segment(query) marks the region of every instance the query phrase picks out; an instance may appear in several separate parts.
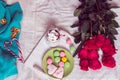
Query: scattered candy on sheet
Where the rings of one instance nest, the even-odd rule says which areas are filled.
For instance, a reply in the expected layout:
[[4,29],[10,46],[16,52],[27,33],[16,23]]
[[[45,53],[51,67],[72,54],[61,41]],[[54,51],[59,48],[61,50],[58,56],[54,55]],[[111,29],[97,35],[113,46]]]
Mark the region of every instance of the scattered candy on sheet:
[[73,53],[74,53],[76,49],[74,45],[71,45],[70,48],[70,52]]
[[67,38],[66,41],[67,44],[71,45],[72,43],[71,39],[69,38]]

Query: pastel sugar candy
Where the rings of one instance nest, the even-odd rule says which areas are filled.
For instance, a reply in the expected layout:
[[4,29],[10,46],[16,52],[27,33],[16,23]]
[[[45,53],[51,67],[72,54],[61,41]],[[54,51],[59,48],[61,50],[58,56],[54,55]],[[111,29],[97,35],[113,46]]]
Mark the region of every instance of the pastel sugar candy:
[[56,63],[60,62],[60,57],[55,57],[55,59],[54,59]]
[[67,61],[67,58],[66,57],[62,57],[62,61],[65,62]]
[[75,52],[76,49],[74,45],[71,45],[70,47],[70,51],[71,53]]
[[64,73],[64,69],[61,67],[59,67],[53,75],[55,77],[59,79],[63,78]]
[[49,73],[50,75],[54,73],[57,69],[57,67],[55,65],[51,64],[47,66],[48,71],[48,75]]
[[65,68],[69,68],[70,66],[70,62],[65,62],[65,66],[64,64]]
[[50,64],[52,64],[53,60],[52,62],[52,58],[48,58],[47,61],[48,66]]
[[62,57],[66,56],[66,55],[64,51],[60,51],[60,57]]
[[64,62],[60,61],[62,62],[59,62],[59,66],[62,67],[64,66]]
[[70,45],[71,43],[72,45],[72,42],[70,38],[67,38],[66,41],[66,43]]
[[59,50],[55,50],[53,53],[53,54],[55,57],[60,55],[60,54]]

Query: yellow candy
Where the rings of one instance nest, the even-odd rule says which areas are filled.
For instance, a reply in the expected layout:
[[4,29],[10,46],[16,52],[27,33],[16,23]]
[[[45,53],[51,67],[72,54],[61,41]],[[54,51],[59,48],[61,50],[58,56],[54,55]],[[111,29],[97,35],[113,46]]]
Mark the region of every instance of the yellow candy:
[[0,24],[5,25],[7,22],[8,21],[4,18],[0,20]]
[[20,31],[20,29],[18,28],[12,28],[11,33],[12,31],[11,38],[15,38]]
[[65,62],[67,61],[67,58],[66,57],[62,57],[62,61]]

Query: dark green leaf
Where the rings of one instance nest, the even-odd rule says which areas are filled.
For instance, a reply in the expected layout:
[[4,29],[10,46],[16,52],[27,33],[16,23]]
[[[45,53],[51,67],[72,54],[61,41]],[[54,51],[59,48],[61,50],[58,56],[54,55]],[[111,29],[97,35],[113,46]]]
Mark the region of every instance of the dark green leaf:
[[76,36],[74,40],[75,43],[79,43],[81,41],[81,37],[80,36]]
[[88,5],[88,7],[95,5],[96,1],[97,0],[86,0],[86,2]]
[[113,28],[111,27],[115,28],[119,28],[120,27],[118,23],[114,20],[113,19],[109,25],[108,23],[108,27]]
[[108,27],[109,34],[110,33],[114,34],[112,35],[117,35],[118,33],[118,32],[115,28],[111,27]]
[[82,12],[82,10],[80,9],[76,9],[74,12],[74,16],[79,16]]
[[76,32],[71,36],[75,36],[73,37],[77,36],[81,37],[78,35],[82,34],[80,32]]
[[89,19],[89,18],[88,14],[83,14],[79,16],[79,20],[85,20]]
[[105,14],[105,16],[104,17],[109,19],[113,19],[118,16],[117,15],[117,14],[110,10],[108,10]]
[[85,40],[86,38],[86,40],[90,38],[90,33],[86,33]]
[[107,3],[102,3],[101,6],[102,9],[106,9],[109,10],[110,8],[109,9],[109,4]]
[[108,37],[113,40],[117,40],[115,36],[111,34],[110,33]]
[[100,29],[101,34],[102,33],[105,33],[105,26],[104,28],[101,24]]
[[95,31],[98,30],[99,26],[99,24],[100,23],[96,22],[94,23],[92,28],[94,28],[91,30]]
[[111,28],[114,27],[114,23],[113,25],[112,23],[107,26]]
[[85,20],[82,25],[81,28],[81,33],[84,33],[88,31],[90,27],[89,22],[90,21]]
[[120,6],[110,6],[110,8],[120,8]]
[[112,15],[116,17],[118,16],[115,12],[111,11]]
[[80,25],[79,21],[76,22],[71,26],[72,28],[77,27]]
[[81,42],[77,48],[74,54],[73,55],[74,58],[79,52],[81,50],[84,43],[84,42],[81,41]]
[[112,24],[114,24],[113,28],[114,27],[116,28],[120,27],[118,23],[114,20],[112,20]]
[[81,33],[81,40],[84,41],[85,41],[86,37],[86,33]]
[[89,13],[89,18],[94,21],[96,20],[96,19],[95,15],[96,17],[95,13],[91,13],[90,15]]
[[102,2],[106,2],[108,0],[99,0]]

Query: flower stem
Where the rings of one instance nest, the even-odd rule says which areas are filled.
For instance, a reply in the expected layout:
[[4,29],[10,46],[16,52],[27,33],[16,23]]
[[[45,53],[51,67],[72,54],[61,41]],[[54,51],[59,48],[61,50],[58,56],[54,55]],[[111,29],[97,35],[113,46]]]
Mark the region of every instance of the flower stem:
[[93,37],[92,32],[92,28],[93,24],[92,26],[92,21],[90,21],[90,38],[92,38]]

